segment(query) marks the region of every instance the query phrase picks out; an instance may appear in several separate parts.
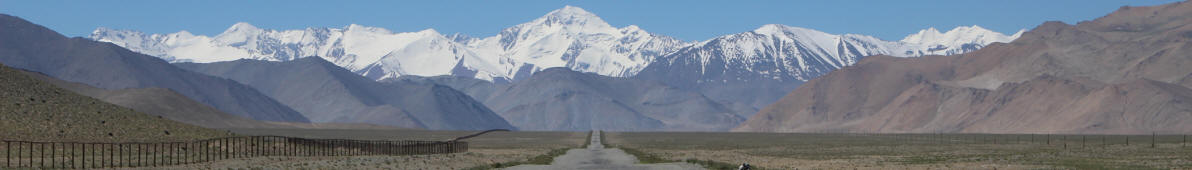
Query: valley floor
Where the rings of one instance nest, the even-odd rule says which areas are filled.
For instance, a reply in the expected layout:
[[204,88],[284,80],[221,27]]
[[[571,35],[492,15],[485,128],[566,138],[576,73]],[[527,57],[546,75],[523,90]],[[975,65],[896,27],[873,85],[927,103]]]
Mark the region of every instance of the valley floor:
[[[1155,148],[1151,147],[1151,135],[1124,136],[1118,135],[1009,135],[963,134],[936,135],[930,134],[904,135],[825,134],[739,133],[666,133],[658,132],[636,133],[606,133],[607,144],[617,147],[633,148],[664,160],[690,160],[715,161],[733,164],[748,163],[764,169],[1055,169],[1192,169],[1192,142],[1185,146],[1182,135],[1161,135],[1156,137]],[[1129,144],[1125,144],[1128,136]]]

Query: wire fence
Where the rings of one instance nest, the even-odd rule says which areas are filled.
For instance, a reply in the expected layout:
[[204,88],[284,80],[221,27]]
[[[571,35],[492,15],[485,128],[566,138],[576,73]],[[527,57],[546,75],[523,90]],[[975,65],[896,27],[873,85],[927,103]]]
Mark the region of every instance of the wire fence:
[[401,141],[326,139],[312,139],[276,136],[241,136],[181,142],[134,143],[44,142],[22,141],[3,141],[4,167],[9,168],[102,168],[125,167],[154,167],[198,163],[230,159],[276,156],[352,156],[375,155],[409,155],[454,153],[467,152],[469,143],[461,141]]

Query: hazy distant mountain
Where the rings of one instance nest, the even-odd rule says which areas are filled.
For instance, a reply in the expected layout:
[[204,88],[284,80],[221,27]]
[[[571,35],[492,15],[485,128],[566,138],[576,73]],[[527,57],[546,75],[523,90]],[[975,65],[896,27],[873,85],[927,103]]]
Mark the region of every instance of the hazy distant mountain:
[[129,89],[110,90],[93,87],[85,84],[70,82],[53,78],[46,75],[34,72],[24,72],[31,77],[64,89],[110,103],[135,110],[142,113],[166,118],[176,121],[208,128],[231,128],[236,127],[240,128],[260,126],[263,122],[253,120],[243,117],[228,114],[206,105],[192,100],[171,90],[162,88],[151,88]]
[[179,67],[198,72],[236,80],[258,89],[277,100],[297,110],[315,122],[333,122],[366,123],[404,127],[443,130],[477,130],[498,128],[511,129],[511,125],[480,103],[468,96],[449,87],[435,84],[397,81],[386,83],[377,82],[353,73],[317,57],[310,57],[284,62],[277,62],[254,60],[240,60],[210,63],[176,63]]
[[610,77],[573,71],[563,68],[552,68],[540,72],[525,80],[510,84],[494,84],[479,80],[461,80],[457,77],[402,77],[402,81],[419,82],[433,82],[450,85],[473,96],[486,96],[483,100],[491,108],[515,126],[523,130],[562,130],[577,131],[597,129],[606,130],[637,131],[655,130],[672,131],[717,131],[726,130],[740,123],[744,118],[736,115],[728,108],[705,97],[698,93],[682,90],[655,82],[625,78]]
[[1191,55],[1192,25],[1192,4],[1181,2],[1153,7],[1125,7],[1104,17],[1072,26],[1057,21],[1044,23],[1007,44],[996,43],[976,51],[959,55],[912,58],[898,58],[885,56],[867,57],[854,66],[846,67],[810,81],[752,117],[736,130],[751,131],[805,132],[825,130],[845,130],[869,132],[951,132],[986,133],[1192,133],[1192,82]]
[[275,121],[305,122],[309,121],[300,114],[247,86],[228,80],[200,74],[180,69],[158,58],[134,52],[109,43],[97,42],[82,38],[68,38],[46,28],[9,15],[0,15],[0,62],[13,67],[43,73],[55,78],[73,82],[78,82],[97,87],[108,89],[143,88],[155,87],[170,89],[195,100],[212,106],[225,112],[258,120]]

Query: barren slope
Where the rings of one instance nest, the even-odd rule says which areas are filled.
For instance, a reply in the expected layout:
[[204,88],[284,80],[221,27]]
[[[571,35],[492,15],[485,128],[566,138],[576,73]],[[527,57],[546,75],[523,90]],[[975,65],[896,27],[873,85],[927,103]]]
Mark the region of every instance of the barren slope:
[[854,66],[846,67],[810,81],[752,117],[736,130],[797,132],[818,131],[910,132],[1045,133],[1101,133],[1192,132],[1192,92],[1189,81],[1192,69],[1192,28],[1192,3],[1175,3],[1151,7],[1125,7],[1107,16],[1073,25],[1056,22],[1044,23],[1009,44],[996,43],[975,52],[950,56],[931,56],[919,58],[867,57]]

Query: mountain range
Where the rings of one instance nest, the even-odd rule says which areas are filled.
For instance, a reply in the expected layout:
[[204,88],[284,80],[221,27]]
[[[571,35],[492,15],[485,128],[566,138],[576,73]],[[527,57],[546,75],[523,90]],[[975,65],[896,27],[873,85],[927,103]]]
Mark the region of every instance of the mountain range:
[[[212,37],[192,34],[186,31],[167,34],[148,34],[132,30],[96,29],[89,37],[94,40],[113,43],[131,50],[159,57],[171,62],[191,62],[202,63],[248,59],[272,61],[287,61],[310,56],[318,56],[358,74],[378,80],[406,75],[423,76],[453,75],[492,81],[508,81],[528,76],[545,68],[564,67],[577,71],[613,77],[630,77],[635,75],[660,57],[684,48],[697,48],[727,36],[701,42],[685,42],[666,36],[648,32],[634,25],[618,28],[610,25],[594,14],[577,7],[565,6],[534,20],[507,28],[492,37],[472,38],[458,34],[444,35],[433,29],[411,32],[395,33],[385,29],[352,24],[342,28],[309,28],[301,30],[271,30],[258,28],[248,23],[236,23],[220,34]],[[1008,36],[979,27],[961,27],[942,33],[932,28],[908,36],[900,41],[887,41],[863,35],[833,35],[809,29],[777,25],[766,25],[754,31],[741,34],[755,34],[770,35],[784,31],[791,34],[782,38],[810,45],[807,54],[795,54],[804,58],[826,57],[836,61],[831,67],[837,68],[856,60],[854,54],[888,54],[900,56],[941,55],[967,52],[993,42],[1005,42],[1016,38],[1018,34]],[[836,41],[856,41],[866,45],[852,47],[862,52],[835,51],[838,45]],[[739,42],[756,44],[747,47],[762,48],[761,42]]]
[[400,77],[398,81],[421,82],[447,85],[465,92],[481,101],[515,126],[523,130],[556,130],[579,131],[594,129],[624,131],[723,131],[734,127],[744,120],[729,108],[699,93],[680,89],[657,82],[628,78],[603,76],[592,73],[585,73],[564,68],[548,68],[526,79],[509,84],[497,84],[481,80],[448,76],[426,77],[406,76]]
[[1145,7],[1124,7],[1106,16],[1072,25],[1054,21],[1041,24],[1010,43],[994,43],[975,51],[962,54],[908,58],[885,56],[866,57],[855,65],[845,67],[809,81],[750,118],[735,131],[797,132],[838,131],[897,133],[1098,133],[1102,134],[1185,133],[1192,132],[1192,69],[1188,54],[1192,53],[1192,15],[1192,3],[1178,2],[1165,5]]
[[[886,54],[903,57],[959,54],[979,49],[990,43],[1011,41],[1021,35],[1021,31],[1012,35],[1006,35],[975,26],[962,26],[943,33],[931,27],[897,41],[888,41],[865,35],[849,34],[837,35],[810,29],[772,24],[747,32],[722,36],[699,42],[684,42],[667,36],[651,33],[633,25],[618,28],[610,25],[594,14],[577,7],[565,6],[534,20],[507,28],[496,35],[482,38],[472,38],[458,34],[444,35],[432,29],[415,32],[395,33],[382,28],[353,25],[341,28],[309,28],[302,30],[271,30],[258,28],[247,23],[237,23],[215,37],[195,35],[185,31],[168,34],[147,34],[135,31],[99,28],[91,34],[90,39],[112,43],[176,63],[183,62],[205,63],[246,59],[273,61],[289,61],[311,56],[316,56],[367,78],[380,81],[407,76],[430,77],[447,75],[464,79],[476,79],[492,82],[475,85],[486,85],[516,83],[548,68],[563,67],[575,71],[610,77],[624,77],[651,82],[656,82],[682,90],[701,94],[741,117],[750,116],[808,80],[855,63],[865,56]],[[467,93],[479,101],[485,101],[488,93]],[[501,114],[494,106],[489,107]]]
[[289,61],[279,62],[243,59],[232,61],[209,63],[176,63],[177,66],[184,69],[234,80],[248,85],[294,109],[315,122],[364,123],[401,127],[438,130],[461,130],[516,129],[484,105],[465,94],[449,87],[437,84],[396,81],[383,83],[368,79],[317,57],[308,57]]
[[194,100],[231,114],[264,121],[309,122],[307,118],[297,112],[250,87],[231,80],[210,76],[181,69],[156,57],[142,54],[108,43],[99,42],[83,38],[68,38],[49,29],[13,16],[0,14],[0,62],[10,67],[36,72],[65,81],[76,82],[100,88],[113,90],[133,88],[162,88],[169,89]]

